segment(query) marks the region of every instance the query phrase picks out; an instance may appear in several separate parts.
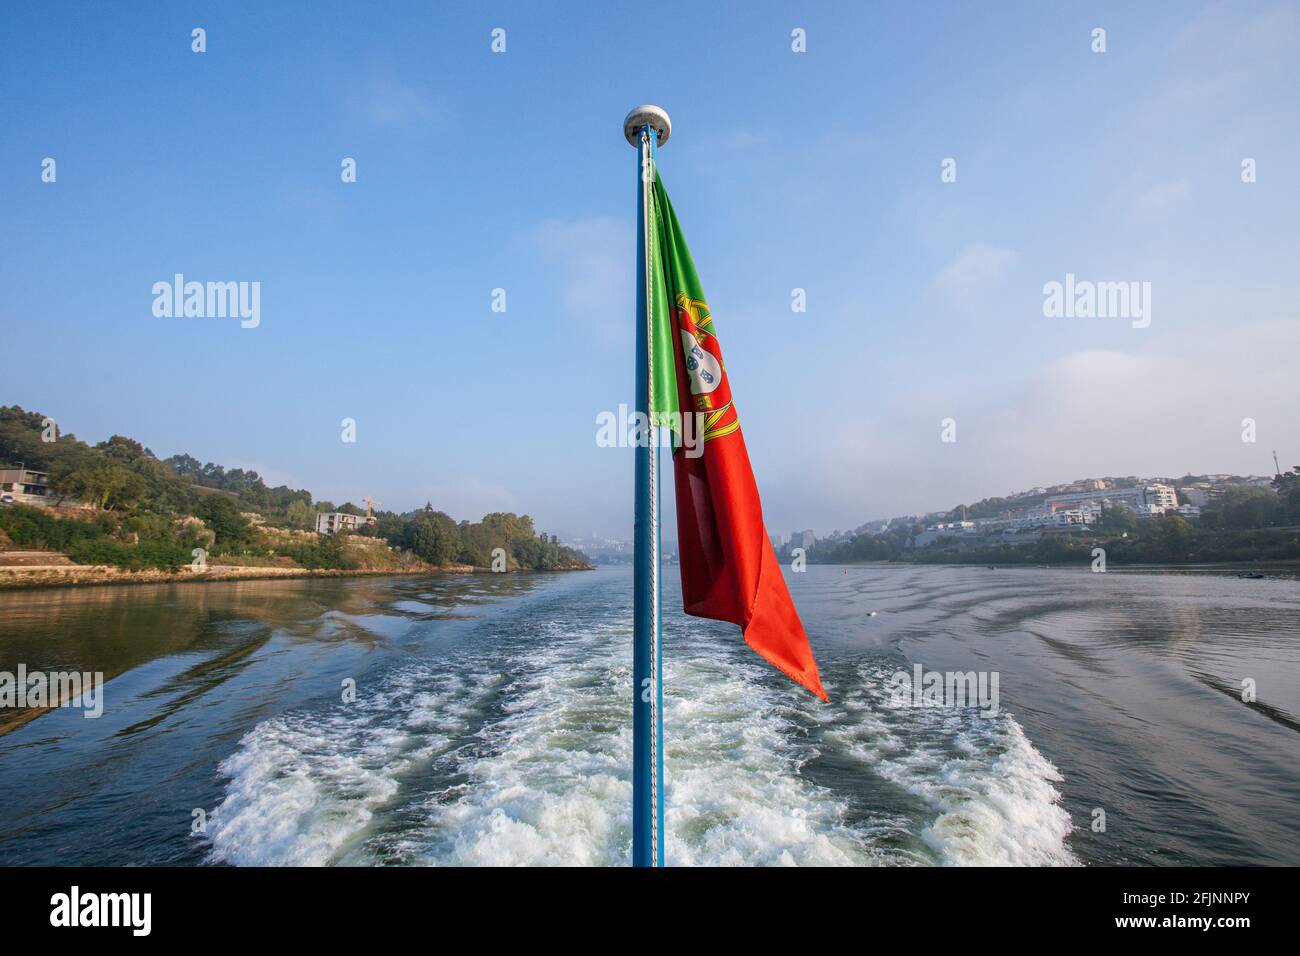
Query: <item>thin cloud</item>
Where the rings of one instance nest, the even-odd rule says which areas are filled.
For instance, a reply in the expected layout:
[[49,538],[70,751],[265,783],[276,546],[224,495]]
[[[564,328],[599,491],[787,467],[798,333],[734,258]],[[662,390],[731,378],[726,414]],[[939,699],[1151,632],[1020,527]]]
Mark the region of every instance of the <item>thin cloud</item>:
[[422,89],[402,82],[393,77],[373,77],[363,83],[359,91],[350,98],[350,105],[354,113],[376,128],[387,129],[407,127],[433,123],[441,120],[442,114],[432,94]]
[[633,266],[635,229],[625,221],[612,217],[592,217],[576,220],[546,220],[536,230],[532,238],[545,260],[556,267],[565,315],[601,336],[613,339],[627,336],[634,306],[629,290],[634,288]]
[[1018,258],[1014,251],[982,242],[976,242],[966,246],[935,278],[933,286],[948,296],[955,304],[965,305],[988,294],[1001,286]]
[[1133,202],[1130,219],[1135,224],[1141,224],[1165,217],[1177,209],[1190,193],[1190,184],[1185,178],[1151,186],[1141,191]]
[[[1003,375],[973,395],[960,386],[937,385],[898,393],[892,401],[863,415],[827,428],[816,441],[799,442],[793,462],[782,458],[766,462],[770,484],[777,493],[767,505],[780,528],[789,522],[824,532],[878,518],[940,510],[988,497],[1084,477],[1222,472],[1269,474],[1275,447],[1284,466],[1300,463],[1300,437],[1292,411],[1300,401],[1300,379],[1280,367],[1260,365],[1261,354],[1300,352],[1300,317],[1223,328],[1218,334],[1193,337],[1176,347],[1136,341],[1133,350],[1087,348],[1068,352],[1015,376]],[[956,443],[942,443],[940,422],[949,416],[956,420]],[[1255,419],[1258,441],[1242,442],[1242,419]]]

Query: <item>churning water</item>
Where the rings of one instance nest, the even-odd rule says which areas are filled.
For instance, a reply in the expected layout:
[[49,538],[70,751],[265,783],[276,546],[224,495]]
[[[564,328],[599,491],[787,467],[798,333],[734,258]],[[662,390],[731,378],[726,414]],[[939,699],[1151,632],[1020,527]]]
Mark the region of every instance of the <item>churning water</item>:
[[[1093,863],[1300,863],[1300,585],[1290,580],[1246,580],[1206,574],[1095,574],[1077,570],[815,566],[788,577],[833,702],[824,705],[772,670],[744,646],[735,627],[682,616],[672,574],[665,585],[666,848],[669,865],[1069,865]],[[0,735],[0,864],[623,865],[630,855],[631,574],[625,567],[585,573],[499,577],[300,580],[41,591],[0,595],[0,668],[105,670],[105,715],[90,721],[74,710],[52,711]],[[1001,699],[995,717],[976,706],[899,706],[890,679],[918,664],[928,671],[997,672]],[[1256,681],[1258,701],[1241,701],[1242,680]]]

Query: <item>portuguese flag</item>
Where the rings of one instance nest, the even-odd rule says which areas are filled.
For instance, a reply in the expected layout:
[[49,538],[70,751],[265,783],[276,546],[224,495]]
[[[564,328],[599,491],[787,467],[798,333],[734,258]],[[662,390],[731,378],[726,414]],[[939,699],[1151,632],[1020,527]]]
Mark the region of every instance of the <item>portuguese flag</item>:
[[655,169],[647,226],[647,284],[650,307],[651,416],[676,432],[673,454],[679,549],[684,606],[688,614],[739,624],[750,647],[782,672],[826,701],[817,666],[765,528],[760,501],[710,311],[670,201]]

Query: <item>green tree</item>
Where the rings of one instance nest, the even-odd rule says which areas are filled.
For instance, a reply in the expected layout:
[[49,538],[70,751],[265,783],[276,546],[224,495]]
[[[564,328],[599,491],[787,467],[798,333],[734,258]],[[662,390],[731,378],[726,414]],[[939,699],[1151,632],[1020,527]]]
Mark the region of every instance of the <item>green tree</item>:
[[1104,504],[1098,522],[1098,528],[1106,533],[1113,534],[1135,533],[1139,530],[1141,520],[1134,511],[1124,505],[1116,503]]
[[286,524],[291,528],[302,530],[315,530],[315,513],[309,504],[299,500],[294,500],[289,503],[286,510]]
[[407,547],[406,540],[408,522],[399,515],[392,512],[381,512],[376,515],[376,522],[373,528],[374,536],[386,540],[389,544],[400,547]]
[[253,530],[232,499],[220,493],[213,493],[204,496],[195,507],[194,512],[215,533],[215,547],[227,551],[248,545],[254,539]]
[[1262,528],[1278,523],[1282,516],[1278,495],[1272,488],[1249,486],[1230,486],[1224,490],[1219,499],[1206,510],[1209,519],[1208,526],[1234,530]]
[[153,454],[139,442],[122,435],[113,435],[106,441],[95,446],[97,451],[101,451],[108,458],[127,464],[136,462],[139,458],[154,458]]
[[1295,466],[1290,471],[1277,475],[1272,482],[1279,500],[1281,516],[1281,521],[1287,526],[1300,524],[1300,466]]
[[87,458],[67,469],[60,467],[51,476],[51,480],[60,493],[69,495],[105,510],[125,510],[137,503],[146,491],[146,483],[137,473],[122,465],[100,456]]
[[454,521],[443,512],[425,512],[421,511],[406,527],[406,547],[423,560],[436,565],[450,564],[457,556],[461,549],[460,531]]
[[1157,519],[1155,531],[1163,559],[1172,562],[1186,561],[1195,539],[1195,533],[1190,523],[1180,515],[1167,513]]

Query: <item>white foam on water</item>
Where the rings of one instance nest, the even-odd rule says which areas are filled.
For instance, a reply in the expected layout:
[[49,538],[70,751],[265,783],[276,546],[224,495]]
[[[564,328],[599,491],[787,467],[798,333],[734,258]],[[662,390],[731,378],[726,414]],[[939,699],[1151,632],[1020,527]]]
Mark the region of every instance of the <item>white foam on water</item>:
[[324,714],[291,714],[261,722],[240,741],[239,749],[221,764],[217,771],[228,779],[224,801],[209,816],[207,831],[213,861],[239,865],[321,865],[337,862],[341,853],[362,834],[377,810],[398,793],[400,777],[418,761],[427,760],[463,729],[473,699],[491,686],[491,674],[433,675],[418,666],[393,676],[371,692],[360,692],[355,703],[337,705]]
[[920,799],[933,815],[919,834],[941,865],[1075,865],[1079,862],[1066,843],[1073,826],[1054,785],[1063,779],[1056,767],[1034,748],[1017,722],[1005,712],[988,719],[971,708],[893,706],[889,678],[896,669],[879,660],[859,664],[859,684],[845,692],[843,703],[848,718],[827,729],[827,739],[837,741],[870,770]]
[[884,862],[887,855],[871,848],[868,834],[845,824],[846,802],[800,775],[800,766],[817,754],[812,746],[801,742],[789,715],[789,696],[804,693],[792,686],[774,690],[760,662],[704,646],[667,667],[665,717],[669,769],[667,821],[670,863],[685,865],[858,865]]
[[[287,714],[258,724],[219,769],[228,780],[225,799],[208,820],[212,860],[232,864],[627,865],[631,844],[631,634],[616,611],[569,617],[548,608],[549,617],[529,618],[520,633],[489,635],[478,655],[402,665],[378,692],[322,713]],[[1063,864],[1077,863],[1066,844],[1071,824],[1054,786],[1061,778],[1006,713],[990,720],[952,708],[891,708],[888,699],[892,664],[875,657],[856,666],[854,681],[827,708],[772,674],[736,637],[679,615],[665,624],[666,858],[669,865]],[[837,759],[825,772],[842,778],[844,766],[861,766],[862,782],[848,781],[845,795],[816,783],[802,770],[824,749]],[[888,810],[869,806],[873,788],[897,796]]]
[[597,646],[571,666],[556,666],[563,655],[552,633],[536,634],[536,645],[511,661],[516,680],[502,688],[504,700],[501,716],[480,730],[481,747],[466,755],[461,769],[469,781],[435,796],[426,803],[426,817],[420,833],[412,834],[407,845],[419,847],[413,862],[462,865],[617,864],[619,847],[628,825],[630,788],[625,776],[628,763],[626,724],[629,706],[620,707],[613,688],[631,683],[627,667]]
[[[506,715],[482,733],[490,751],[464,767],[470,783],[428,804],[429,821],[420,862],[465,865],[625,865],[630,857],[631,639],[626,626],[598,625],[575,633],[556,623],[548,626],[517,668],[520,678],[505,691],[510,702]],[[789,729],[771,690],[758,680],[760,666],[718,660],[716,652],[671,657],[665,676],[666,793],[667,862],[671,865],[846,864],[877,861],[862,837],[843,824],[843,803],[798,775],[798,761],[805,756],[791,747]]]

